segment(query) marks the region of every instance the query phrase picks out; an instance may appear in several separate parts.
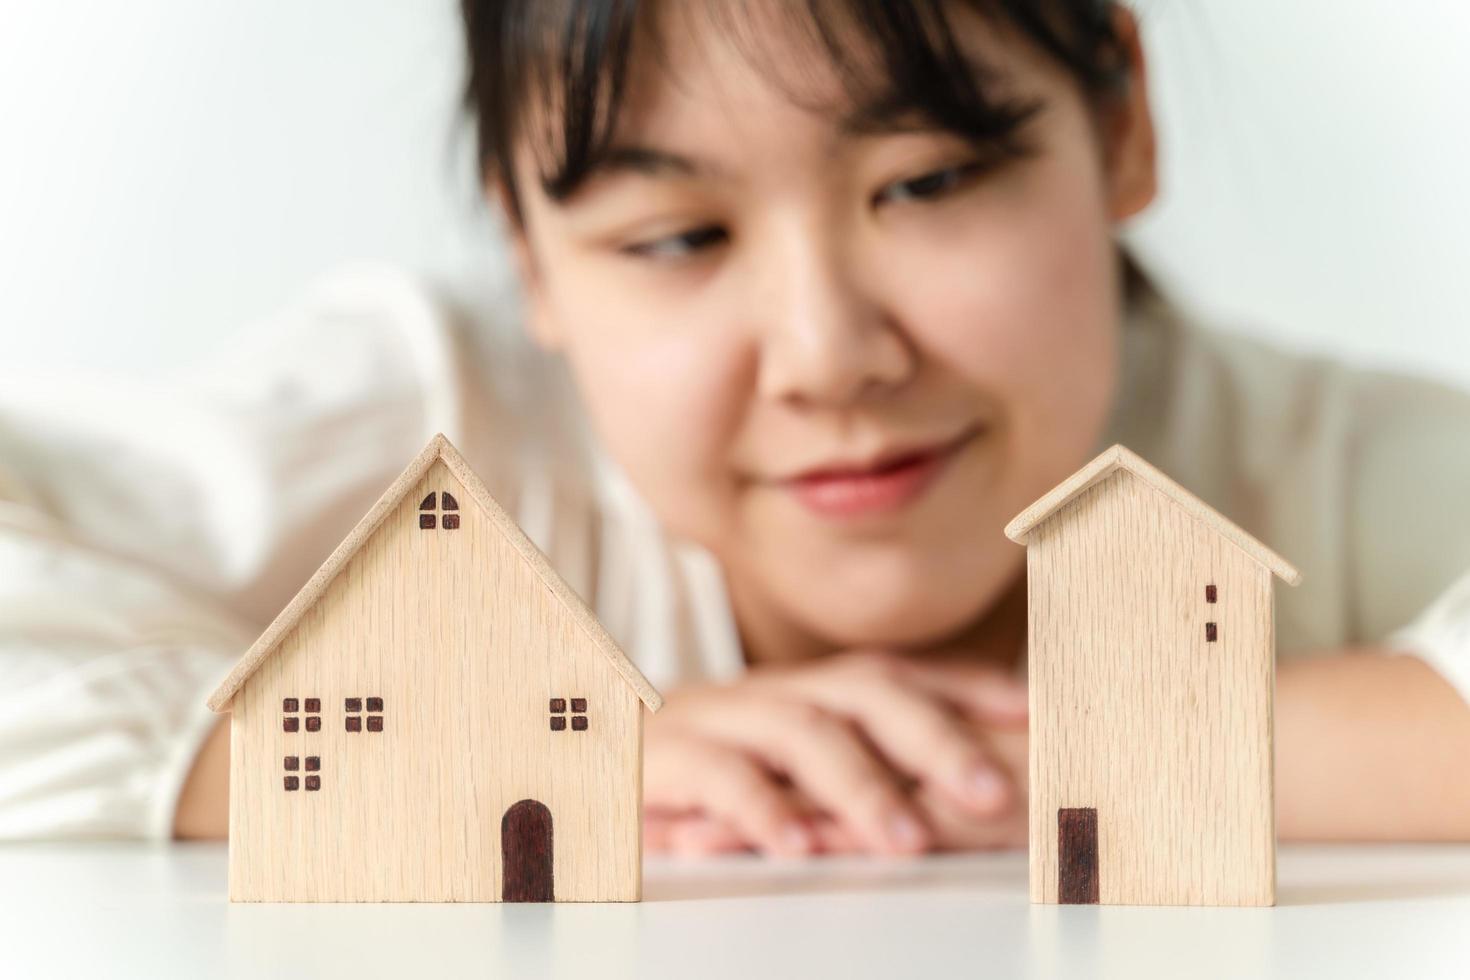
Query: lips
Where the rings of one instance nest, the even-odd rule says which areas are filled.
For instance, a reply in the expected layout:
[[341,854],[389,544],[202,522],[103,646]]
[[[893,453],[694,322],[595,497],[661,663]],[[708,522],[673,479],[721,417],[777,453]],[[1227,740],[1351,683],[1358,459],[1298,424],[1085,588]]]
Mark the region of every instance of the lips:
[[978,428],[971,428],[952,439],[924,446],[900,449],[878,456],[872,463],[821,467],[806,471],[780,482],[802,505],[822,517],[841,519],[876,516],[896,512],[922,495],[959,451],[979,434]]

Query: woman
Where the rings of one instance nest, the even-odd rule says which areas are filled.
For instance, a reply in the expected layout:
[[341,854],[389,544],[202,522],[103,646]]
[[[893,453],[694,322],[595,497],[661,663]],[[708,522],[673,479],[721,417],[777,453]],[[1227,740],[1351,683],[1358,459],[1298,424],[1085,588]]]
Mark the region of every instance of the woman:
[[[1203,332],[1182,320],[1130,265],[1114,236],[1156,196],[1154,139],[1137,25],[1124,8],[1097,0],[685,3],[615,0],[464,2],[470,85],[486,191],[505,210],[533,337],[568,366],[581,405],[525,374],[526,357],[469,347],[423,289],[384,278],[338,282],[194,388],[207,405],[231,399],[231,468],[263,505],[235,563],[204,560],[201,540],[181,542],[177,564],[247,622],[271,615],[429,431],[445,429],[668,697],[647,728],[645,791],[650,846],[696,852],[749,848],[778,855],[1015,846],[1025,843],[1024,559],[1000,532],[1005,522],[1113,440],[1128,444],[1301,567],[1307,584],[1279,600],[1278,829],[1285,838],[1445,839],[1470,837],[1470,792],[1461,763],[1470,744],[1469,585],[1449,586],[1469,566],[1470,398],[1414,381],[1358,374]],[[152,781],[181,835],[222,834],[226,734],[218,727],[194,756],[201,721],[179,721],[158,738],[187,763]],[[568,435],[583,408],[593,433],[585,444]],[[42,725],[57,758],[69,736]],[[302,546],[300,529],[315,528],[329,543]],[[291,448],[331,444],[322,462]],[[166,563],[138,543],[133,558]]]

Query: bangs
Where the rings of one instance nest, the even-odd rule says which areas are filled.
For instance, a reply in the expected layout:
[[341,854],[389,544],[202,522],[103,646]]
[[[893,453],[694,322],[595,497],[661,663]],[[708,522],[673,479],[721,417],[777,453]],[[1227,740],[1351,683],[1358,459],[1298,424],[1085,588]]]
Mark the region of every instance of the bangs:
[[[512,221],[523,221],[514,167],[515,150],[524,143],[529,149],[543,190],[555,201],[571,196],[607,159],[625,101],[631,65],[649,63],[670,72],[670,45],[728,43],[794,104],[807,109],[841,112],[847,129],[870,132],[921,129],[943,130],[998,154],[1019,155],[1026,150],[1017,133],[1040,104],[1005,96],[999,73],[957,43],[952,13],[975,13],[997,29],[1031,43],[1065,67],[1090,94],[1110,91],[1122,81],[1108,0],[780,0],[748,3],[734,0],[516,0],[490,3],[462,0],[470,62],[464,101],[476,118],[481,173],[499,178],[507,188]],[[815,80],[836,78],[840,105],[812,98]]]

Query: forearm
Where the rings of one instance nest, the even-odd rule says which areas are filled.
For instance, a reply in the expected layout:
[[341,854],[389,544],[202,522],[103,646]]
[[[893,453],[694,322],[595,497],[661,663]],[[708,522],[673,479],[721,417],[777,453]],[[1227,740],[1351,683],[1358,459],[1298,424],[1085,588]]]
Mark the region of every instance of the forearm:
[[1285,665],[1278,670],[1276,708],[1276,779],[1278,836],[1285,840],[1470,840],[1470,705],[1433,669],[1417,657],[1365,652],[1336,654]]
[[181,839],[217,839],[226,837],[228,828],[229,757],[229,717],[220,719],[202,745],[179,795],[174,818],[174,836]]

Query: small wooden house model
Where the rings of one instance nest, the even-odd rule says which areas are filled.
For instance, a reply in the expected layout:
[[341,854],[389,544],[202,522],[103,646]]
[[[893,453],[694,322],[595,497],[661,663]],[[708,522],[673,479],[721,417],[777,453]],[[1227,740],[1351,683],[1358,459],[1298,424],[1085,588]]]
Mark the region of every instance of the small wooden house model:
[[1272,905],[1275,899],[1272,720],[1274,680],[1273,575],[1295,586],[1297,570],[1125,447],[1113,446],[1019,515],[1005,528],[1008,537],[1027,546],[1030,720],[1030,885],[1032,902],[1182,905]]
[[637,901],[641,890],[642,709],[658,710],[660,697],[442,435],[436,435],[262,635],[209,699],[211,709],[230,712],[230,898],[239,901]]

